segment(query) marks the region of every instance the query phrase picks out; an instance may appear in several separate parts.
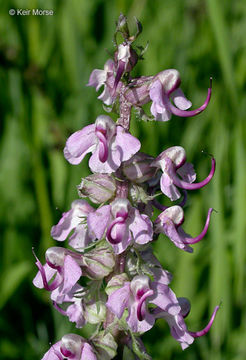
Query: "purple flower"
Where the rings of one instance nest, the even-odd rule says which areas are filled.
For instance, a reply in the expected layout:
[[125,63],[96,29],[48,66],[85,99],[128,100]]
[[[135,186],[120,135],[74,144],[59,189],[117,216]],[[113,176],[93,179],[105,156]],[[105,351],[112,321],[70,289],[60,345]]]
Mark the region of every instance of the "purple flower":
[[106,230],[106,238],[113,248],[115,253],[118,254],[122,253],[127,247],[133,243],[136,245],[140,245],[145,244],[152,240],[153,233],[152,224],[148,216],[144,214],[140,214],[138,210],[132,207],[127,199],[118,198],[110,205],[106,205],[100,208],[88,216],[88,227],[93,234],[99,239],[102,239],[105,235]]
[[[106,105],[110,105],[113,103],[114,99],[114,91],[115,93],[114,86],[115,79],[114,72],[114,61],[110,59],[105,63],[104,68],[104,70],[97,69],[93,70],[90,76],[87,86],[91,86],[95,87],[97,92],[100,88],[100,87],[104,85],[104,90],[100,96],[97,98],[103,101]],[[119,82],[117,83],[119,90],[122,84],[123,83]]]
[[68,359],[79,360],[97,360],[97,357],[91,345],[82,337],[78,335],[74,334],[68,334],[63,336],[61,340],[52,346],[45,354],[41,360],[63,360],[64,358]]
[[209,175],[202,181],[198,183],[192,183],[195,181],[196,177],[192,164],[186,162],[186,156],[185,151],[182,147],[178,146],[174,146],[162,152],[155,160],[152,164],[152,166],[160,167],[163,173],[161,177],[160,182],[161,191],[173,201],[178,199],[181,195],[177,188],[178,187],[182,189],[189,190],[194,190],[199,189],[203,187],[209,183],[213,176],[215,171],[215,160],[216,159],[212,158],[212,166]]
[[202,240],[206,234],[209,226],[210,218],[211,214],[213,210],[212,208],[209,209],[205,225],[202,231],[198,236],[193,238],[189,235],[185,233],[181,226],[184,220],[184,213],[182,207],[177,205],[170,207],[163,211],[158,217],[155,222],[155,233],[163,233],[179,248],[184,250],[188,252],[193,252],[193,249],[188,245],[194,244]]
[[102,173],[111,173],[118,169],[122,162],[129,159],[140,149],[141,145],[138,139],[137,139],[127,132],[121,126],[117,126],[113,120],[108,116],[104,115],[100,115],[96,120],[95,124],[89,125],[73,134],[68,139],[64,151],[65,158],[72,164],[79,164],[87,153],[93,152],[89,162],[89,167],[93,172]]
[[[152,315],[147,309],[147,302],[154,304],[163,311],[167,312],[172,315],[176,315],[181,311],[176,296],[168,286],[157,282],[150,282],[148,276],[142,275],[134,277],[131,282],[125,282],[123,286],[110,293],[106,305],[118,318],[122,317],[125,309],[128,309],[128,316],[126,320],[129,326],[133,332],[140,332],[140,333],[148,331],[154,324],[155,320],[155,315]],[[108,285],[110,286],[110,281]]]
[[[151,101],[152,99],[151,112],[157,121],[166,121],[170,120],[172,114],[183,117],[188,117],[196,115],[202,112],[207,106],[210,100],[211,94],[211,84],[208,90],[208,94],[204,104],[196,110],[188,111],[192,104],[189,100],[187,100],[179,86],[181,82],[179,72],[174,69],[169,69],[159,73],[155,76],[149,89],[149,94]],[[170,100],[170,96],[173,101],[176,106],[174,106]]]
[[[51,299],[58,303],[62,303],[66,295],[70,293],[82,275],[82,271],[80,265],[82,265],[82,256],[78,254],[64,248],[53,247],[46,250],[46,264],[43,266],[36,256],[36,264],[39,270],[36,276],[33,281],[34,285],[39,288],[44,288],[49,291],[51,291]],[[49,285],[49,280],[51,282]]]
[[72,230],[74,230],[73,234],[69,237],[69,245],[77,250],[81,250],[85,247],[92,241],[95,239],[89,232],[86,226],[86,222],[85,221],[89,213],[96,211],[84,200],[76,200],[72,202],[71,209],[67,212],[63,213],[61,218],[57,225],[53,226],[51,230],[51,236],[56,240],[60,241],[64,241],[68,236]]
[[167,322],[170,328],[171,334],[180,344],[183,350],[187,348],[191,344],[193,343],[195,337],[199,337],[207,334],[211,327],[215,318],[217,312],[220,306],[216,306],[211,317],[209,322],[205,328],[201,331],[195,332],[188,331],[187,327],[184,321],[184,317],[186,317],[187,313],[187,303],[180,300],[185,298],[180,298],[178,299],[181,309],[180,313],[173,315],[166,312],[163,312],[159,309],[154,309],[155,317],[158,318],[164,318]]

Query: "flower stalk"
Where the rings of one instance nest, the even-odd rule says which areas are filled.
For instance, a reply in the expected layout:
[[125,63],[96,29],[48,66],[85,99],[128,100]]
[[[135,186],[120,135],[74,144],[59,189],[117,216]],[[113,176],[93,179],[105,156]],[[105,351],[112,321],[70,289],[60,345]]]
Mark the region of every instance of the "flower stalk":
[[[204,188],[212,179],[215,172],[215,160],[212,156],[212,166],[209,174],[202,182],[195,182],[196,174],[192,164],[187,162],[185,150],[179,146],[168,148],[155,158],[151,155],[140,152],[141,142],[129,132],[133,107],[138,111],[140,118],[161,121],[169,121],[172,115],[188,117],[197,115],[206,109],[210,101],[212,84],[211,80],[206,100],[202,106],[195,110],[188,110],[192,105],[180,88],[181,80],[179,72],[174,69],[167,69],[155,75],[132,78],[131,72],[143,54],[133,44],[143,29],[140,22],[136,20],[137,31],[135,35],[130,35],[126,17],[120,14],[114,36],[115,51],[113,59],[107,60],[103,70],[97,69],[92,71],[87,85],[94,87],[97,91],[103,86],[103,93],[97,98],[108,106],[108,112],[117,111],[118,118],[116,122],[109,116],[102,114],[97,117],[95,122],[77,131],[68,138],[64,150],[64,158],[73,165],[79,165],[86,155],[90,152],[89,167],[92,173],[82,180],[77,192],[81,198],[72,202],[71,209],[63,213],[61,219],[51,230],[51,236],[58,241],[68,241],[68,247],[54,247],[46,250],[46,264],[42,264],[33,251],[38,272],[33,281],[36,287],[49,291],[52,302],[56,310],[75,324],[77,328],[81,328],[87,323],[97,325],[96,330],[88,340],[79,335],[67,334],[47,351],[42,360],[76,359],[81,360],[109,360],[115,358],[116,354],[123,354],[123,360],[135,359],[151,359],[144,347],[140,336],[153,327],[158,318],[164,318],[169,325],[172,337],[179,342],[183,350],[191,345],[196,337],[203,336],[210,330],[219,307],[216,307],[207,326],[202,331],[192,332],[188,330],[184,320],[191,310],[189,299],[176,296],[169,286],[173,276],[163,268],[152,252],[151,243],[157,239],[160,233],[165,234],[179,249],[189,252],[194,251],[191,246],[201,241],[207,233],[213,208],[209,208],[204,228],[198,236],[192,237],[184,232],[181,226],[184,221],[184,209],[189,191]],[[155,198],[162,193],[173,202],[182,197],[178,189],[182,190],[183,200],[168,207]],[[149,114],[147,117],[142,106],[149,103]],[[154,217],[153,206],[161,212]],[[81,278],[88,279],[82,283],[86,286],[81,286]],[[86,198],[93,203],[93,207],[87,202]]]

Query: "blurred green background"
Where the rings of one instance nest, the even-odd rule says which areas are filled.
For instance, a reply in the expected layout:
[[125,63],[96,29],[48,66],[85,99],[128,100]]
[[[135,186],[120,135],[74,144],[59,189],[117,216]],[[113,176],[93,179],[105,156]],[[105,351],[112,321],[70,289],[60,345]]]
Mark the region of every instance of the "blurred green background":
[[[121,11],[126,14],[134,32],[134,15],[142,22],[144,30],[137,43],[144,45],[149,40],[149,47],[144,61],[138,63],[135,75],[151,75],[168,68],[176,68],[180,71],[183,91],[193,103],[193,108],[200,106],[205,99],[209,82],[209,77],[213,75],[213,91],[211,103],[206,111],[197,117],[184,119],[174,117],[167,123],[132,121],[132,131],[142,141],[142,150],[155,156],[169,146],[180,145],[186,148],[188,161],[193,162],[200,180],[208,174],[211,160],[200,151],[212,153],[218,162],[214,179],[206,188],[191,193],[185,211],[185,230],[195,236],[201,231],[209,207],[215,207],[208,235],[201,243],[194,246],[194,255],[187,254],[176,248],[163,236],[154,246],[162,265],[175,275],[171,286],[178,296],[188,297],[193,305],[186,322],[191,331],[200,330],[206,323],[215,305],[223,301],[212,330],[207,336],[197,339],[191,347],[183,352],[180,347],[170,335],[168,325],[163,321],[158,321],[155,327],[144,336],[144,341],[154,360],[185,359],[246,360],[246,294],[245,290],[246,260],[245,221],[246,179],[245,163],[246,65],[246,1],[216,0],[110,0],[8,1],[1,0],[0,5],[0,198],[0,288],[0,359],[40,359],[50,343],[59,340],[63,334],[74,331],[74,326],[53,310],[47,292],[32,287],[32,280],[37,271],[31,250],[32,246],[43,261],[46,248],[54,244],[50,236],[50,227],[58,221],[62,212],[69,209],[71,201],[77,198],[76,186],[89,172],[85,161],[80,166],[72,166],[65,161],[62,151],[67,137],[73,132],[94,121],[104,111],[94,89],[86,87],[90,72],[95,68],[102,68],[108,57],[107,51],[113,51],[112,40],[116,20]],[[31,9],[54,9],[54,16],[9,16],[8,11],[12,8]]]

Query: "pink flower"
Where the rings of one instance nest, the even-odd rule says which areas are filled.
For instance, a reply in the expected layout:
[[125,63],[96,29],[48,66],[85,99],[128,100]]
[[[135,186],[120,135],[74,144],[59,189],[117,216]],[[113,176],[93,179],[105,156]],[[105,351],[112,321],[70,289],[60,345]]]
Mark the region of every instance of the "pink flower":
[[[181,311],[176,296],[168,286],[157,282],[150,282],[148,276],[144,275],[138,275],[133,278],[131,282],[125,282],[123,286],[112,292],[109,296],[106,305],[118,318],[121,318],[125,309],[128,309],[128,316],[126,320],[129,326],[133,332],[140,332],[140,333],[148,331],[154,324],[155,320],[155,316],[150,313],[147,309],[147,302],[154,304],[163,311],[175,316]],[[110,281],[108,285],[110,286]]]
[[86,126],[85,128],[76,132],[69,137],[64,148],[64,157],[72,164],[79,164],[87,153],[93,153],[89,161],[89,167],[93,172],[102,173],[111,173],[116,171],[123,161],[130,159],[140,149],[141,145],[138,139],[137,139],[127,132],[121,126],[117,126],[113,120],[108,116],[104,115],[100,115],[96,120],[95,124]]
[[163,173],[160,180],[160,187],[162,192],[172,200],[177,200],[181,196],[179,191],[177,187],[187,190],[194,190],[199,189],[203,187],[210,182],[214,174],[215,170],[215,160],[216,159],[212,158],[212,165],[211,170],[208,176],[202,181],[198,183],[192,183],[195,181],[196,177],[192,164],[186,162],[186,156],[185,151],[182,147],[178,146],[173,147],[169,148],[161,153],[152,164],[151,166],[160,167]]
[[73,234],[69,238],[69,245],[77,250],[81,250],[85,247],[92,241],[95,239],[89,232],[86,226],[86,219],[89,213],[96,211],[84,200],[76,200],[72,202],[71,209],[67,212],[63,213],[61,218],[57,225],[54,225],[51,230],[51,236],[56,240],[60,241],[64,241],[69,235],[73,230]]
[[[220,306],[216,306],[210,319],[206,327],[200,331],[194,332],[188,331],[187,327],[185,323],[184,319],[187,315],[187,305],[188,300],[184,298],[178,298],[178,300],[181,310],[178,314],[173,315],[169,313],[161,311],[161,309],[154,309],[153,314],[155,314],[156,319],[159,318],[164,318],[167,322],[170,328],[171,334],[180,344],[183,350],[193,343],[194,338],[203,336],[203,335],[207,334],[211,327],[215,318],[217,312]],[[188,312],[189,313],[190,308]]]
[[[114,87],[115,78],[114,73],[114,64],[113,60],[109,59],[105,64],[104,66],[104,70],[97,69],[93,70],[90,76],[87,86],[91,86],[95,87],[97,92],[101,87],[102,86],[104,86],[104,90],[100,96],[97,98],[103,101],[106,105],[110,105],[113,103],[114,99],[113,95],[115,90],[113,89]],[[122,84],[121,81],[118,87],[120,88]]]
[[82,337],[78,335],[74,334],[68,334],[63,336],[61,340],[52,346],[45,354],[41,360],[63,360],[64,358],[68,359],[79,360],[97,360],[97,357],[91,345]]
[[[74,290],[77,285],[77,281],[79,280],[82,275],[82,271],[80,266],[82,265],[82,258],[81,254],[75,253],[71,251],[64,248],[53,247],[46,250],[46,264],[43,266],[36,256],[36,264],[39,270],[36,276],[33,281],[34,285],[39,288],[44,288],[49,291],[51,291],[51,299],[58,303],[62,303],[67,294]],[[52,282],[49,284],[50,280]]]
[[[159,73],[155,76],[149,89],[149,95],[152,102],[151,108],[151,112],[154,116],[156,120],[162,121],[166,121],[170,120],[172,114],[183,117],[187,117],[194,116],[204,111],[208,104],[210,100],[211,94],[211,84],[208,90],[208,94],[204,104],[196,110],[188,111],[192,104],[189,100],[187,100],[179,86],[181,82],[179,72],[174,69],[169,69]],[[176,106],[174,106],[170,100],[170,96],[173,101]]]
[[193,249],[188,245],[194,244],[202,240],[206,234],[209,226],[210,218],[211,214],[213,210],[212,208],[209,209],[206,221],[204,228],[201,233],[197,236],[193,238],[189,235],[185,233],[181,226],[184,220],[184,213],[182,207],[176,205],[168,208],[161,213],[158,217],[155,222],[155,233],[163,233],[179,248],[184,250],[188,252],[193,252]]
[[99,239],[101,239],[105,236],[108,241],[112,246],[116,254],[122,253],[130,244],[139,245],[145,244],[152,240],[153,233],[152,224],[148,216],[144,214],[140,214],[138,210],[132,207],[127,199],[118,198],[110,205],[106,205],[98,209],[93,213],[88,216],[88,227],[93,234]]

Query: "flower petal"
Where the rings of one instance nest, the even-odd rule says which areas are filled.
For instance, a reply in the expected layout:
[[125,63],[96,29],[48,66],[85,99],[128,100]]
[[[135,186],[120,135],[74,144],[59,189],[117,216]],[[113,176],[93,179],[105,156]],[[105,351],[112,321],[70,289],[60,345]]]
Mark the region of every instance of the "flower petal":
[[66,145],[64,149],[64,155],[67,160],[68,161],[72,164],[76,164],[80,163],[86,154],[93,151],[95,147],[97,140],[95,133],[95,124],[94,124],[84,127],[83,129],[76,132],[71,135],[68,139],[66,143]]
[[106,205],[99,208],[94,212],[89,214],[87,218],[87,224],[89,229],[92,234],[96,236],[97,239],[102,239],[104,235],[106,229],[111,217],[110,212],[111,207],[110,205]]
[[177,172],[183,179],[185,181],[189,183],[193,183],[196,179],[196,174],[194,170],[193,164],[189,163],[186,163],[178,169]]
[[95,71],[94,69],[90,75],[89,80],[87,86],[91,86],[96,88],[96,91],[98,91],[101,86],[106,82],[107,77],[107,73],[105,70],[95,69]]
[[179,88],[172,92],[171,97],[173,100],[175,104],[178,108],[182,110],[186,110],[190,108],[192,105],[192,104],[185,96],[183,92],[180,88]]
[[122,316],[124,312],[125,308],[129,307],[128,306],[130,295],[130,282],[126,282],[123,287],[120,288],[110,294],[108,298],[106,305],[109,309],[111,311],[120,319]]
[[167,285],[162,284],[158,282],[152,282],[151,285],[152,290],[154,290],[154,295],[149,298],[149,302],[153,303],[166,312],[167,312],[172,315],[177,315],[181,310],[181,309],[175,294],[174,293]]
[[153,326],[155,322],[155,317],[152,315],[147,311],[146,310],[145,317],[142,321],[140,321],[138,320],[137,315],[137,302],[135,302],[128,307],[129,313],[129,314],[126,320],[129,326],[133,332],[142,333],[143,333],[151,329]]
[[171,178],[168,174],[164,173],[163,173],[160,180],[160,187],[162,192],[173,201],[174,201],[180,198],[181,195],[177,188],[173,183],[172,179]]
[[97,360],[97,358],[92,348],[88,343],[84,343],[82,350],[81,356],[80,360]]
[[51,347],[45,354],[42,358],[41,360],[63,360],[63,357],[60,352],[61,341],[60,341],[55,344],[51,346]]
[[76,324],[76,328],[82,328],[85,324],[85,319],[83,315],[83,311],[81,301],[77,301],[75,302],[67,308],[66,313],[68,317],[70,322],[75,322]]
[[152,223],[148,217],[148,216],[143,214],[141,215],[137,209],[134,209],[134,216],[130,225],[129,224],[129,229],[130,229],[133,235],[134,241],[139,244],[145,244],[149,242],[150,241],[152,241],[153,235]]
[[126,161],[129,159],[136,153],[140,150],[141,144],[139,140],[130,134],[126,132],[125,131],[121,126],[117,126],[117,132],[114,143],[112,145],[112,159],[115,160],[115,151],[119,152],[120,156],[120,161]]
[[[48,283],[54,275],[57,271],[57,270],[52,268],[46,263],[43,267],[46,277]],[[43,279],[39,270],[38,272],[34,279],[33,278],[33,283],[36,287],[41,289],[44,288]]]
[[182,233],[181,235],[179,230],[179,233],[171,219],[163,224],[164,232],[169,239],[179,248],[191,253],[193,250],[191,247],[185,244],[184,245]]

